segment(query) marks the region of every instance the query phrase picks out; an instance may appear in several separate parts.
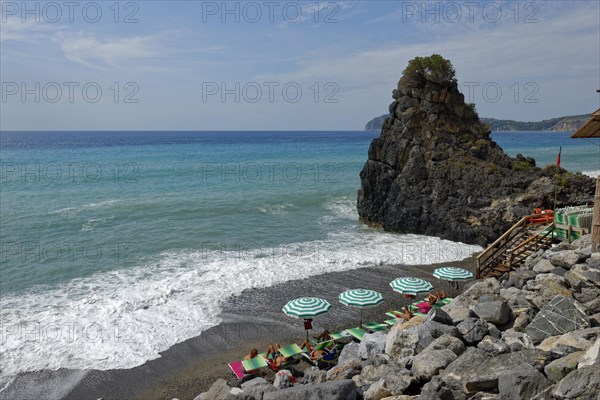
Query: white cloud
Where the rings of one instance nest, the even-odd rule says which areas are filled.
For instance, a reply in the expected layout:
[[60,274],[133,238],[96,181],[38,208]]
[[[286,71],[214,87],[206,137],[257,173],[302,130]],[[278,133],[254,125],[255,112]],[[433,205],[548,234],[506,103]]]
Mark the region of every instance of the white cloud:
[[148,60],[160,56],[161,51],[159,42],[161,37],[157,35],[139,36],[122,38],[106,39],[99,39],[87,34],[81,32],[77,34],[65,34],[59,33],[54,37],[54,41],[59,44],[66,58],[71,61],[76,62],[89,67],[97,68],[106,66],[111,67],[126,67],[135,61],[139,61]]
[[58,32],[66,28],[65,27],[54,23],[39,22],[35,22],[35,20],[27,20],[24,22],[19,18],[12,16],[8,16],[0,25],[0,42],[8,43],[9,42],[21,42],[33,44],[39,43],[57,32]]

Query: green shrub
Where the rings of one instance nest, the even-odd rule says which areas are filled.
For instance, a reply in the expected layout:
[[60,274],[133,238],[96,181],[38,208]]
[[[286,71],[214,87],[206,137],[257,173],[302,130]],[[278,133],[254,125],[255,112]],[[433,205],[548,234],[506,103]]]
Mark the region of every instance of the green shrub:
[[447,81],[456,82],[455,74],[455,70],[450,61],[445,59],[440,54],[434,54],[428,57],[417,57],[409,61],[407,68],[403,72],[404,75],[411,75],[418,79],[425,79],[433,82],[442,83]]

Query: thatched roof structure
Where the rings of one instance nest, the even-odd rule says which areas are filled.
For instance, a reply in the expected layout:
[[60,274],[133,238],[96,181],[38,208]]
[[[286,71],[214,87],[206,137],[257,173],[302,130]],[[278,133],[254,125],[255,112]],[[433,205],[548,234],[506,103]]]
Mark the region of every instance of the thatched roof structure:
[[572,135],[571,138],[600,138],[600,109],[599,109],[592,113],[592,118],[586,122],[583,126]]

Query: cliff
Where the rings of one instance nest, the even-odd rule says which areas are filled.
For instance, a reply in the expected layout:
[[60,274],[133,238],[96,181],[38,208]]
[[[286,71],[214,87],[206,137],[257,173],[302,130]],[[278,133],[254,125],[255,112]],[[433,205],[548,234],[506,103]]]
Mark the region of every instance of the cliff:
[[[481,121],[488,125],[492,131],[542,131],[565,132],[573,132],[580,128],[591,116],[591,114],[584,114],[580,115],[576,115],[554,118],[546,120],[529,122],[510,120],[504,120],[492,118],[481,118]],[[380,130],[383,125],[384,120],[390,115],[388,113],[370,120],[365,126],[365,130]]]
[[593,202],[594,182],[591,178],[551,167],[543,170],[535,166],[534,160],[521,157],[511,158],[491,139],[489,127],[481,122],[472,105],[465,104],[463,95],[459,91],[451,63],[440,56],[434,55],[430,57],[412,59],[393,93],[393,101],[389,107],[390,115],[384,122],[380,137],[374,139],[369,147],[368,158],[360,174],[361,187],[358,192],[357,207],[360,220],[364,223],[390,231],[431,235],[462,242],[483,245],[491,242],[521,217],[537,207],[552,208],[554,195],[554,178],[558,184],[558,206]]

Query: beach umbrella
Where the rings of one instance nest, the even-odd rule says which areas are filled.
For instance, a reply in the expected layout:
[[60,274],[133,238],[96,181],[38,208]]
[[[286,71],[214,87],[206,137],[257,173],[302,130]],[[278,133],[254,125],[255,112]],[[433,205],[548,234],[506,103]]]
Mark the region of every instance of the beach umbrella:
[[362,326],[363,317],[362,312],[363,308],[375,306],[379,304],[383,301],[382,295],[378,292],[372,290],[362,289],[352,289],[344,292],[339,295],[339,300],[341,303],[346,305],[360,308],[361,312],[361,316],[360,323]]
[[390,281],[390,285],[394,291],[407,295],[411,296],[415,296],[420,293],[429,292],[433,287],[430,283],[424,280],[418,278],[410,277],[401,277],[403,278],[398,278],[391,282]]
[[455,267],[442,267],[434,270],[433,274],[436,278],[453,282],[458,289],[458,281],[474,279],[473,273],[464,269]]
[[331,304],[324,299],[313,297],[303,297],[305,298],[300,298],[289,301],[282,309],[285,314],[291,317],[297,318],[301,318],[305,320],[305,327],[307,334],[307,341],[308,339],[308,330],[312,328],[311,320],[316,316],[327,312],[331,308]]

